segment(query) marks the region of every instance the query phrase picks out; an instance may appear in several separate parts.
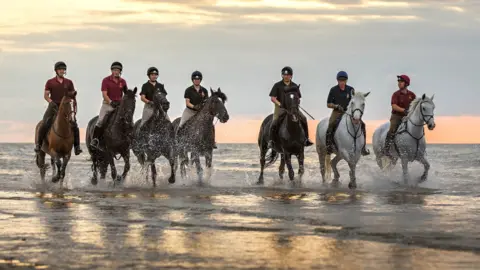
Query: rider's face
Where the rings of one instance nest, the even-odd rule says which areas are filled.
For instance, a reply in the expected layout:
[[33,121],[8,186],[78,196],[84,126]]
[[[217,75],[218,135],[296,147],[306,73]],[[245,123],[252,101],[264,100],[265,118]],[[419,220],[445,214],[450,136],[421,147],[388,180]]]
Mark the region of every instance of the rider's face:
[[65,74],[66,70],[64,69],[59,69],[56,71],[58,76],[61,77],[63,77]]
[[292,75],[288,75],[282,74],[282,77],[285,82],[290,82],[292,78]]
[[157,80],[158,78],[158,74],[152,73],[154,74],[150,74],[149,77],[150,81],[152,81],[152,82]]
[[199,86],[201,82],[201,79],[193,79],[193,83],[195,86]]
[[346,86],[347,80],[343,79],[338,79],[337,81],[339,86],[342,88],[344,88]]
[[114,68],[116,69],[112,69],[112,75],[115,77],[120,77],[121,73],[120,69]]
[[398,80],[398,85],[399,89],[405,89],[406,85],[404,81],[400,80]]

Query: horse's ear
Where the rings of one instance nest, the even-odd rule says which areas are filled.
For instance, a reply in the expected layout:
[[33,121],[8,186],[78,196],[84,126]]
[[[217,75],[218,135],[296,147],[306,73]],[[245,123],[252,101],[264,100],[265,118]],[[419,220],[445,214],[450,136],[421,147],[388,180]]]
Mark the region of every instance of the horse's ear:
[[435,94],[433,94],[430,99],[433,101],[434,97]]
[[134,94],[138,93],[137,92],[137,87],[135,87],[133,91]]
[[426,96],[424,93],[422,96],[422,100],[423,100],[427,97]]
[[364,97],[366,97],[371,93],[369,92],[368,92],[364,94]]
[[221,92],[220,86],[219,88],[218,86],[217,92]]
[[213,89],[210,87],[210,90],[212,96],[214,93]]
[[298,84],[297,88],[300,89],[301,84]]

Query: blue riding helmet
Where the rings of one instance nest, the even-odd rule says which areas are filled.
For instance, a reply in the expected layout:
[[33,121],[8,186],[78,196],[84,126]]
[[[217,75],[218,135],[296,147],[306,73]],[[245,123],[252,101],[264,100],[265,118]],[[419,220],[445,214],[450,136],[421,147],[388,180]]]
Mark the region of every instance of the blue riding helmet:
[[348,79],[348,74],[344,71],[339,71],[337,74],[336,79],[337,77],[337,80],[341,78]]

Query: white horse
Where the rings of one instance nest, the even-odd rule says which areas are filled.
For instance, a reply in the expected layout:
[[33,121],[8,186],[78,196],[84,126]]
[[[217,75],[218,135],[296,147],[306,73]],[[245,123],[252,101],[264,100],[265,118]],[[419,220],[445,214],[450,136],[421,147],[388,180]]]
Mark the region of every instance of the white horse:
[[316,149],[318,154],[320,165],[320,169],[323,181],[330,181],[331,177],[331,170],[333,167],[334,177],[333,182],[337,185],[340,175],[337,168],[338,162],[343,159],[348,163],[350,170],[350,181],[348,185],[350,189],[356,188],[356,178],[355,173],[356,165],[360,159],[362,146],[364,145],[365,141],[363,133],[361,129],[361,122],[364,111],[365,103],[365,98],[371,93],[352,92],[352,97],[346,111],[342,116],[334,135],[334,139],[335,145],[334,150],[335,156],[332,160],[330,156],[326,153],[326,134],[329,118],[322,119],[317,126],[316,137]]
[[385,139],[390,126],[390,122],[385,123],[376,129],[373,135],[372,143],[378,166],[383,170],[387,168],[391,169],[395,166],[397,159],[400,157],[402,164],[404,183],[408,184],[409,180],[408,167],[408,162],[418,161],[423,164],[425,170],[418,183],[424,182],[427,178],[430,165],[425,156],[426,144],[424,126],[426,123],[429,130],[435,129],[434,113],[435,105],[433,101],[434,95],[429,99],[424,93],[421,98],[417,98],[411,102],[408,115],[404,117],[396,132],[392,145],[389,150],[392,159],[385,156],[383,152],[383,148],[385,143]]

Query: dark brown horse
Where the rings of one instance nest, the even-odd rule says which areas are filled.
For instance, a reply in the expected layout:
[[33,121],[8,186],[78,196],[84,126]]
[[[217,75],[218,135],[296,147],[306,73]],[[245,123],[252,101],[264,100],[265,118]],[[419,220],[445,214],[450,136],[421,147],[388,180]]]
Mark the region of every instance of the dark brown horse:
[[[93,175],[90,182],[95,186],[98,182],[97,169],[100,169],[100,178],[105,179],[108,167],[110,164],[111,176],[115,184],[121,183],[126,177],[130,169],[130,154],[131,144],[133,137],[133,116],[135,109],[137,86],[132,90],[123,90],[123,97],[119,107],[107,117],[104,127],[103,135],[99,139],[99,145],[102,150],[89,146],[93,136],[94,128],[98,119],[97,115],[89,121],[86,133],[86,142],[92,163],[92,169]],[[117,175],[114,159],[119,154],[123,159],[125,164],[123,172],[121,176]]]
[[[51,155],[52,173],[52,182],[56,183],[61,180],[63,185],[65,175],[65,171],[70,158],[74,139],[71,127],[71,122],[76,113],[76,109],[72,109],[72,99],[74,104],[74,108],[76,108],[76,103],[74,99],[77,93],[75,90],[67,93],[62,99],[59,107],[54,117],[54,121],[48,132],[41,149],[36,156],[36,163],[40,171],[41,178],[44,183],[46,170],[48,166],[45,163],[45,158],[46,154]],[[37,138],[39,129],[43,123],[42,119],[37,125],[35,131],[35,138]]]
[[134,128],[135,134],[132,146],[132,150],[142,167],[146,169],[146,177],[148,180],[148,168],[151,168],[151,175],[153,186],[156,186],[156,180],[157,172],[155,164],[155,160],[162,155],[168,159],[171,169],[171,174],[168,180],[170,184],[175,182],[175,165],[174,140],[175,136],[173,126],[169,119],[167,119],[166,114],[170,106],[170,104],[163,93],[157,92],[153,97],[155,115],[144,124],[141,131],[138,130],[141,119],[136,122]]

